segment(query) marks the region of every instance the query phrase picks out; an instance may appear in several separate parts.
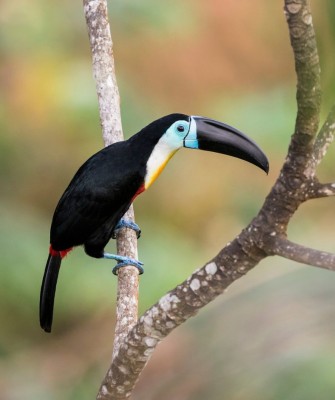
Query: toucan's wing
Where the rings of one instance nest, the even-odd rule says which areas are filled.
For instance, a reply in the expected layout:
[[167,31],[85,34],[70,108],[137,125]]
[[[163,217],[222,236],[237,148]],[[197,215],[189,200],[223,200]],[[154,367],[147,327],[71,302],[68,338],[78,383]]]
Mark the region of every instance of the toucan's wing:
[[126,142],[121,142],[95,154],[78,170],[57,205],[52,222],[50,240],[55,249],[63,249],[83,244],[86,240],[108,221],[108,226],[113,228],[129,207],[132,199],[136,192],[143,182],[143,177],[138,168],[134,168],[131,163],[126,157],[128,153],[121,145]]

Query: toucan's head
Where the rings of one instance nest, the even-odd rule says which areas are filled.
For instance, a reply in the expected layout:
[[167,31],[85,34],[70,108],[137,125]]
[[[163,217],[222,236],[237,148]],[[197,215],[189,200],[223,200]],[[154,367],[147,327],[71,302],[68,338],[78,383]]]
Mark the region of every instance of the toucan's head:
[[153,122],[148,127],[151,131],[155,130],[157,135],[159,135],[158,141],[149,157],[147,164],[147,175],[145,181],[146,188],[153,182],[177,150],[182,147],[210,151],[224,154],[245,160],[257,166],[268,173],[269,165],[267,158],[260,148],[249,138],[246,135],[234,128],[221,122],[204,117],[196,116],[189,116],[182,114],[172,114]]

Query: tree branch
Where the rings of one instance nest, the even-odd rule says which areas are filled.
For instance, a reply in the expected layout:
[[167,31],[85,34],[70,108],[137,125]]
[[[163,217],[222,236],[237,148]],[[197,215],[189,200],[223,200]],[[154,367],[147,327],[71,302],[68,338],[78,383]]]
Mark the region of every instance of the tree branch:
[[272,234],[279,236],[285,235],[290,219],[301,204],[309,198],[308,194],[309,186],[306,182],[314,179],[314,170],[311,166],[311,160],[313,148],[313,141],[318,129],[321,99],[320,76],[320,68],[315,36],[312,19],[309,0],[285,0],[284,12],[286,16],[295,63],[295,67],[297,78],[297,105],[298,109],[294,134],[293,134],[286,159],[279,176],[268,196],[257,218],[257,227],[264,232],[264,241],[260,241],[260,245],[266,252],[266,236]]
[[318,129],[321,99],[320,74],[320,67],[315,35],[310,7],[310,0],[285,0],[285,5],[284,10],[287,20],[290,36],[291,45],[294,53],[295,66],[297,77],[297,103],[298,109],[296,122],[295,133],[301,135],[315,136]]
[[278,238],[273,238],[271,247],[273,255],[277,255],[297,262],[309,265],[331,270],[335,270],[335,254],[330,253],[317,250],[294,243],[284,238],[280,238],[276,237]]
[[[116,80],[113,53],[113,46],[108,19],[107,0],[83,0],[84,10],[88,31],[91,48],[93,64],[93,73],[96,83],[99,105],[100,118],[105,146],[123,140],[120,106],[120,101],[118,88]],[[117,321],[116,323],[113,356],[117,353],[119,347],[130,330],[137,321],[138,307],[138,272],[136,268],[131,265],[120,270],[118,276],[117,309]],[[133,258],[137,258],[137,240],[135,232],[129,229],[122,229],[117,235],[117,253],[123,255]],[[125,217],[134,222],[134,214],[132,205]]]
[[328,115],[326,120],[319,133],[315,142],[314,149],[313,160],[314,166],[315,170],[317,166],[322,160],[326,154],[328,148],[334,139],[335,129],[335,105],[332,109]]
[[107,1],[101,0],[83,0],[84,10],[89,37],[92,55],[93,69],[93,74],[96,84],[96,89],[98,97],[100,118],[102,129],[104,144],[107,146],[123,139],[120,106],[120,98],[116,79],[113,52],[113,46],[108,19],[107,6]]
[[323,184],[317,181],[313,181],[310,185],[308,192],[309,199],[315,199],[327,197],[335,196],[335,183],[329,183]]
[[101,400],[120,399],[125,399],[129,397],[142,371],[157,345],[174,329],[193,316],[203,307],[220,295],[230,284],[244,275],[265,257],[265,253],[259,250],[255,244],[250,242],[248,230],[245,230],[232,242],[227,245],[216,257],[204,266],[196,271],[186,280],[164,296],[141,317],[138,323],[130,332],[125,343],[121,347],[112,364],[106,376],[97,399]]
[[[277,254],[293,260],[334,270],[335,256],[329,253],[313,250],[284,240],[290,219],[300,205],[311,197],[311,183],[319,185],[315,192],[320,196],[334,190],[333,186],[318,184],[315,178],[315,169],[311,162],[314,149],[314,139],[318,130],[321,96],[319,62],[309,0],[285,0],[285,9],[298,79],[297,92],[298,110],[295,129],[286,160],[279,176],[259,213],[237,238],[223,248],[215,258],[192,274],[189,278],[163,297],[143,315],[121,343],[119,350],[114,352],[114,358],[102,384],[97,398],[101,400],[124,399],[129,397],[142,370],[159,342],[178,326],[219,295],[233,282],[245,274],[267,256]],[[95,4],[103,1],[90,1]]]

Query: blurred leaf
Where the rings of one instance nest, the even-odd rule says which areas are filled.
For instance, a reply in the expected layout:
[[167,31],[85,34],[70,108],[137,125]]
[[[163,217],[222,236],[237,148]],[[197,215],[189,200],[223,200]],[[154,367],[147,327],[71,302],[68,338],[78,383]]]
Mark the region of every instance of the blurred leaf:
[[190,15],[188,5],[181,3],[176,0],[161,3],[158,8],[156,0],[144,0],[146,1],[137,0],[133,1],[129,0],[115,0],[110,5],[110,13],[112,21],[115,22],[125,35],[133,35],[139,31],[143,31],[147,33],[154,34],[164,35],[178,31],[182,32],[193,28],[195,23],[195,17],[194,12]]

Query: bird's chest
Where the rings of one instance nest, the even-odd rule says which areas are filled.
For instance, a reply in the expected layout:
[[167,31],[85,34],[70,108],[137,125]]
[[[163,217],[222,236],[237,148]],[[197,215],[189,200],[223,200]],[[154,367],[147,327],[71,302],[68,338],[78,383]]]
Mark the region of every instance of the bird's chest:
[[157,178],[161,173],[170,159],[175,153],[177,150],[170,147],[166,143],[162,142],[157,145],[152,152],[149,157],[146,166],[146,171],[144,179],[144,189],[148,189],[148,188]]

